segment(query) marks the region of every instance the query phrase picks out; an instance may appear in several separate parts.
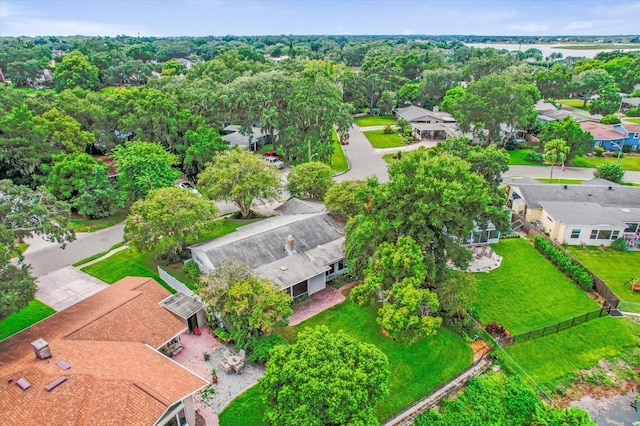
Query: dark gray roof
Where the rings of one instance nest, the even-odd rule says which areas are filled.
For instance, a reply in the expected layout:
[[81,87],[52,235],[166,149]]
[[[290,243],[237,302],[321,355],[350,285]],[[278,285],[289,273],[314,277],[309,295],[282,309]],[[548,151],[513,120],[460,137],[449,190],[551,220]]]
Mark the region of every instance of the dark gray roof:
[[160,305],[169,310],[169,311],[186,320],[205,307],[204,306],[203,302],[193,297],[188,296],[182,293],[178,292],[169,297],[161,302]]
[[304,214],[309,214],[314,213],[325,212],[326,208],[324,204],[318,201],[308,200],[302,200],[298,198],[292,198],[286,202],[275,209],[276,212],[281,215]]
[[590,225],[620,227],[625,228],[625,222],[597,203],[589,202],[584,202],[578,203],[572,202],[542,201],[541,205],[543,209],[556,219],[562,222],[566,225]]
[[603,207],[640,207],[640,187],[626,186],[617,186],[609,182],[602,185],[585,184],[577,185],[526,184],[516,183],[512,183],[511,186],[516,188],[521,197],[525,199],[529,208],[540,208],[541,201],[562,201],[578,203],[590,202],[599,204]]
[[281,289],[285,289],[319,274],[329,270],[328,265],[332,264],[344,258],[344,248],[343,250],[344,237],[320,246],[303,253],[297,253],[283,258],[277,261],[260,267],[254,270],[256,274],[266,278],[280,286]]
[[452,115],[446,112],[442,112],[438,111],[437,112],[431,111],[421,107],[414,105],[409,106],[396,109],[395,112],[397,116],[404,118],[410,121],[413,121],[427,117],[431,117],[446,122],[454,122],[455,120]]
[[243,146],[248,147],[252,143],[254,143],[263,136],[259,127],[252,127],[252,131],[251,142],[249,140],[249,136],[240,133],[240,125],[229,125],[222,130],[227,134],[221,136],[223,140],[228,142],[232,146]]
[[612,186],[617,187],[621,186],[620,184],[601,178],[591,178],[593,179],[583,181],[579,184],[586,185],[588,185],[603,186],[608,188],[608,186]]
[[278,216],[243,227],[232,233],[216,239],[190,247],[193,253],[202,252],[214,266],[226,259],[231,259],[245,263],[254,269],[267,264],[275,262],[288,256],[285,246],[285,240],[290,234],[293,238],[296,253],[302,253],[344,237],[344,230],[343,225],[336,221],[327,213],[315,213]]

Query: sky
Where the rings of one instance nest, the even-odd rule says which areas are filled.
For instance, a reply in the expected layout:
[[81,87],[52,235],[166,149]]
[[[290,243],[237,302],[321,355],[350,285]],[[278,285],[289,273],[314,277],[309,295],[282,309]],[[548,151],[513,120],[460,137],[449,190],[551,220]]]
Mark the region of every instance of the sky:
[[640,0],[407,0],[153,0],[0,0],[0,36],[75,35],[183,36],[262,35],[301,34],[308,35],[396,34],[457,35],[623,35],[640,34]]

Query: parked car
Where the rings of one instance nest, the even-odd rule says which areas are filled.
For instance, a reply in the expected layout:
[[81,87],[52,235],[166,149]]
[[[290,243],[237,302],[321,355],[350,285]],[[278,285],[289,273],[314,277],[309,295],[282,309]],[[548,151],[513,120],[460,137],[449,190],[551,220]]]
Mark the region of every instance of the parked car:
[[342,138],[340,141],[341,145],[348,145],[349,143],[349,139],[345,138]]
[[262,158],[270,164],[278,168],[278,169],[282,169],[285,165],[285,163],[277,158],[272,156],[266,156]]
[[264,158],[265,157],[274,157],[281,161],[284,161],[284,157],[280,155],[277,154],[275,150],[272,149],[262,154]]
[[188,181],[181,181],[176,184],[177,187],[190,190],[191,192],[195,194],[199,194],[199,192],[196,188],[195,185]]

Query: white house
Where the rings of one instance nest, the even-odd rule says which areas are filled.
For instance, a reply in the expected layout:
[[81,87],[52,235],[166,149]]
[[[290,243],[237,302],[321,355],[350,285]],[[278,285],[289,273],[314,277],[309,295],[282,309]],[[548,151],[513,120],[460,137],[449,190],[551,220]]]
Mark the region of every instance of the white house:
[[510,207],[514,212],[524,215],[527,221],[533,223],[552,238],[563,244],[574,245],[609,246],[615,240],[622,237],[627,238],[631,246],[637,246],[640,233],[640,187],[624,186],[602,179],[593,179],[578,185],[556,185],[544,184],[527,178],[507,182]]
[[325,210],[322,204],[293,199],[279,208],[280,215],[241,227],[234,232],[219,238],[190,247],[193,259],[203,273],[209,272],[225,259],[231,259],[245,263],[253,269],[255,274],[269,279],[294,298],[304,297],[315,293],[325,288],[327,283],[344,273],[344,225],[332,218]]

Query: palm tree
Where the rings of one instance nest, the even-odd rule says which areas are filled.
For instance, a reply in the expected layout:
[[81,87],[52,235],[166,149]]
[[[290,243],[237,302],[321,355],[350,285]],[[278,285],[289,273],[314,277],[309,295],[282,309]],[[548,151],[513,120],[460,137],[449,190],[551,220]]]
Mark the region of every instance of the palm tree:
[[561,139],[554,139],[544,144],[544,159],[551,164],[550,178],[549,183],[553,182],[552,181],[553,171],[555,165],[564,163],[570,150],[565,141]]

